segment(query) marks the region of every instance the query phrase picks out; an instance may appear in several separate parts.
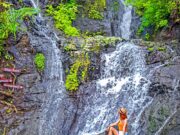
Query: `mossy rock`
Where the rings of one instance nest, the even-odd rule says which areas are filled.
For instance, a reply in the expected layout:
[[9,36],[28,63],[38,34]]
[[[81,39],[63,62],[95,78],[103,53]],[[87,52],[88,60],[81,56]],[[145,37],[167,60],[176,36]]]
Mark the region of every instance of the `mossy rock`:
[[148,130],[150,133],[154,133],[158,128],[157,121],[156,123],[156,118],[155,117],[150,115],[148,121],[149,119],[148,124]]

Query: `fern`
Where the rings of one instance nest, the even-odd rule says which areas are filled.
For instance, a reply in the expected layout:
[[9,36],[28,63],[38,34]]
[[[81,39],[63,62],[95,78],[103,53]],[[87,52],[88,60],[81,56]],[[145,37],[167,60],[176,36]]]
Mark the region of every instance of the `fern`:
[[73,20],[77,19],[76,18],[76,13],[78,12],[77,8],[77,4],[76,4],[75,0],[70,0],[70,1],[64,4],[60,3],[57,7],[53,8],[52,5],[50,5],[48,6],[46,11],[48,14],[49,15],[53,17],[55,23],[55,27],[60,30],[61,30],[68,36],[78,36],[80,34],[78,30],[74,27],[72,25]]
[[3,2],[2,3],[1,1],[0,6],[3,10],[0,15],[0,44],[2,44],[4,40],[8,38],[9,34],[14,34],[12,35],[16,36],[16,32],[20,30],[20,25],[22,22],[24,17],[27,16],[32,16],[38,12],[38,9],[31,8],[25,7],[26,8],[17,9],[11,8],[11,5],[7,3]]

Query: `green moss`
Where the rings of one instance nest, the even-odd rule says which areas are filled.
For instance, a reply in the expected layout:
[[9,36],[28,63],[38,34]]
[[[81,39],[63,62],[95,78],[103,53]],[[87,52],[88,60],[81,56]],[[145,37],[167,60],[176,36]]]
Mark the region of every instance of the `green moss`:
[[67,75],[66,80],[65,86],[67,90],[72,91],[76,91],[78,88],[80,83],[85,81],[86,78],[88,73],[88,70],[90,63],[89,59],[87,54],[83,53],[79,54],[79,55],[74,64],[71,66],[70,73]]
[[154,47],[149,47],[148,50],[149,52],[153,52],[154,51]]
[[37,53],[35,57],[34,62],[38,71],[43,71],[45,67],[45,58],[44,54],[41,53]]
[[81,44],[82,51],[83,50],[87,52],[92,52],[99,53],[101,49],[101,48],[105,47],[106,48],[110,46],[115,46],[116,44],[117,43],[122,41],[122,39],[118,37],[110,37],[100,36],[97,36],[93,37],[86,37],[84,38],[84,42],[85,43]]
[[111,6],[114,12],[115,12],[119,11],[119,7],[120,7],[119,1],[115,0],[117,1],[113,1],[113,4]]
[[55,8],[51,5],[47,6],[47,10],[46,11],[48,14],[49,15],[53,17],[55,23],[55,27],[60,30],[61,30],[68,36],[78,36],[80,35],[79,30],[78,30],[74,27],[72,26],[72,22],[76,19],[76,15],[78,11],[77,9],[77,5],[75,0],[70,0],[69,2],[62,4],[64,3],[61,3],[56,7]]
[[159,113],[161,116],[162,117],[166,118],[170,113],[171,112],[167,109],[169,108],[163,107],[161,107],[159,111]]
[[4,55],[5,51],[4,46],[2,45],[0,45],[0,57],[2,57]]
[[14,59],[14,57],[10,54],[8,52],[4,47],[3,45],[0,45],[0,58],[4,58],[5,60],[10,61]]
[[75,62],[72,66],[70,70],[70,73],[67,75],[66,80],[65,86],[67,90],[74,91],[76,91],[77,90],[79,86],[78,73],[79,68],[81,63],[79,62],[81,61],[75,61]]
[[104,36],[106,34],[102,31],[94,32],[87,31],[83,33],[82,36],[85,37],[91,37],[100,36]]
[[102,20],[103,18],[103,16],[101,12],[96,9],[98,9],[97,5],[91,5],[91,7],[88,14],[88,17],[92,19],[98,20]]
[[156,131],[157,127],[157,125],[155,117],[154,117],[150,115],[149,117],[148,126],[148,130],[149,132],[153,132]]
[[[71,56],[75,59],[75,60],[74,64],[70,67],[70,71],[67,70],[66,73],[67,74],[66,79],[65,85],[66,89],[70,91],[74,91],[78,90],[79,84],[86,81],[88,77],[88,71],[90,66],[90,62],[88,54],[88,52],[100,53],[101,47],[106,47],[111,45],[115,46],[116,42],[122,41],[122,39],[121,38],[113,37],[109,37],[97,36],[95,37],[85,37],[87,38],[76,40],[79,41],[81,40],[81,46],[80,50],[76,51],[74,51],[68,47],[66,47],[66,50],[70,51]],[[75,45],[75,43],[70,43],[72,46],[72,44]]]
[[4,58],[7,60],[13,60],[15,58],[7,52],[7,54],[6,52]]
[[83,17],[87,16],[88,18],[98,20],[102,20],[104,18],[103,13],[106,7],[106,0],[88,0],[86,1],[82,4],[81,5],[82,9],[82,13],[81,13]]
[[69,42],[71,43],[67,43],[69,44],[65,46],[64,49],[64,50],[68,52],[69,51],[73,51],[77,50],[76,46],[73,42]]
[[148,40],[150,39],[150,34],[148,33],[145,34],[145,39]]
[[157,50],[160,51],[161,51],[165,52],[166,50],[166,48],[164,47],[158,47]]

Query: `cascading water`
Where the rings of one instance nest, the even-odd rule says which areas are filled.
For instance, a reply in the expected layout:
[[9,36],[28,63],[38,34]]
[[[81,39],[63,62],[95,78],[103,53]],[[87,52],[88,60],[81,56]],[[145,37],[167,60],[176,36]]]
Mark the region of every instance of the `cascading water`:
[[124,6],[124,13],[122,19],[123,17],[121,24],[120,25],[121,33],[121,37],[125,39],[129,39],[131,35],[131,30],[130,29],[132,18],[132,12],[131,14],[132,10],[132,6],[126,6],[124,2],[124,0],[120,0],[121,4],[122,2]]
[[[62,92],[65,92],[64,84],[63,79],[63,69],[61,61],[61,53],[58,47],[57,46],[57,41],[56,43],[57,38],[56,34],[52,31],[52,29],[48,26],[40,13],[39,13],[38,17],[39,17],[35,23],[36,30],[35,28],[33,31],[34,35],[30,33],[31,41],[32,46],[36,48],[36,49],[44,52],[46,57],[46,66],[43,77],[43,83],[46,93],[46,95],[43,100],[45,102],[42,106],[42,112],[40,113],[40,117],[41,119],[39,121],[37,134],[42,135],[55,135],[62,134],[61,131],[62,130],[60,126],[63,121],[62,115],[60,115],[61,113],[61,109],[62,100],[65,96],[66,95]],[[36,8],[38,7],[37,3],[39,2],[37,1],[31,0],[32,5]]]
[[149,83],[150,83],[146,78],[145,70],[146,70],[143,52],[140,48],[131,43],[122,43],[117,46],[116,51],[108,54],[104,54],[102,57],[102,61],[106,61],[105,62],[104,66],[101,72],[101,79],[97,81],[97,89],[96,94],[92,96],[90,101],[90,105],[85,107],[84,111],[81,117],[87,118],[84,127],[79,131],[78,135],[85,135],[87,134],[92,135],[97,134],[103,132],[107,125],[118,119],[117,114],[117,109],[121,106],[125,106],[128,110],[128,116],[131,123],[132,121],[131,134],[138,134],[138,124],[140,116],[143,111],[149,103],[153,100],[147,95]]
[[[29,29],[29,36],[31,40],[31,45],[39,52],[43,52],[46,57],[46,67],[43,73],[42,82],[37,85],[37,89],[42,88],[46,92],[43,96],[42,103],[43,101],[42,110],[34,117],[39,116],[32,123],[36,125],[31,127],[23,134],[24,135],[68,135],[100,135],[110,123],[114,122],[119,118],[117,111],[119,107],[126,107],[128,111],[129,131],[128,129],[129,134],[140,135],[143,133],[141,127],[145,123],[140,123],[141,117],[145,111],[144,110],[155,100],[147,94],[151,82],[148,80],[156,69],[166,64],[166,63],[155,68],[149,72],[149,70],[146,66],[144,50],[141,48],[130,42],[124,42],[117,45],[115,51],[107,54],[102,54],[101,59],[101,78],[95,83],[92,81],[95,87],[91,88],[95,91],[90,91],[87,95],[88,98],[84,100],[85,95],[80,95],[84,102],[82,103],[75,103],[70,101],[77,101],[75,100],[64,100],[71,97],[66,92],[64,87],[63,76],[63,70],[61,60],[61,52],[58,47],[57,42],[58,38],[50,26],[46,23],[46,19],[39,13],[34,22],[32,29]],[[118,0],[124,7],[124,12],[121,20],[118,25],[118,35],[121,35],[125,39],[130,39],[131,35],[131,30],[130,30],[132,15],[131,16],[132,7],[126,7],[123,0]],[[177,112],[177,104],[175,104],[174,109],[158,130],[154,133],[158,135],[161,133],[170,120]],[[176,94],[179,86],[179,80],[174,80],[174,91],[172,95],[176,98]],[[35,8],[39,8],[39,0],[24,0],[32,3],[30,4]],[[79,96],[77,91],[77,99]],[[36,130],[38,131],[32,131],[31,129]],[[69,111],[68,114],[65,110]],[[70,114],[72,116],[66,116]]]
[[[140,117],[143,111],[152,101],[151,97],[147,96],[148,88],[150,83],[146,77],[145,71],[146,71],[144,56],[142,49],[131,43],[125,42],[117,45],[116,51],[108,54],[104,54],[101,59],[105,63],[101,72],[101,79],[97,81],[97,89],[95,94],[91,98],[84,110],[85,110],[81,115],[80,119],[85,118],[87,119],[82,123],[86,123],[81,127],[80,127],[78,131],[78,135],[91,135],[98,134],[104,131],[107,126],[111,123],[116,121],[118,119],[117,114],[117,109],[122,106],[126,107],[128,111],[129,122],[131,123],[131,127],[130,134],[139,134],[140,131],[139,124]],[[132,15],[131,14],[132,7],[126,7],[123,0],[119,1],[124,4],[124,12],[122,21],[120,26],[121,30],[121,36],[125,39],[129,39],[131,34],[130,28]]]

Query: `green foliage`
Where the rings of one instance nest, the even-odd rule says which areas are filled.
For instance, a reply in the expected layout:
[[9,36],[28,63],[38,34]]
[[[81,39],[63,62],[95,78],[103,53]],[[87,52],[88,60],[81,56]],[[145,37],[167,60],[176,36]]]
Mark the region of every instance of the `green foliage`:
[[84,44],[83,48],[85,51],[89,51],[97,53],[101,52],[100,51],[101,47],[105,47],[107,48],[109,46],[116,46],[114,45],[118,42],[121,42],[122,40],[121,38],[115,37],[108,37],[100,36],[96,36],[94,37],[90,37],[85,39],[85,46]]
[[145,38],[147,40],[151,39],[150,38],[150,34],[148,33],[146,33]]
[[106,36],[106,33],[101,30],[100,30],[96,32],[86,30],[86,31],[81,34],[82,37],[85,38],[99,36]]
[[92,19],[98,20],[102,20],[103,18],[102,14],[100,14],[102,13],[97,10],[97,7],[98,9],[97,5],[92,5],[89,12],[88,17]]
[[8,53],[6,53],[5,56],[4,56],[6,60],[13,60],[15,58],[13,56]]
[[148,126],[148,130],[151,132],[154,132],[157,128],[158,125],[157,124],[155,117],[154,117],[150,115],[149,118],[148,124],[149,122]]
[[168,26],[168,23],[172,14],[173,14],[175,10],[178,10],[178,4],[177,4],[179,0],[126,0],[126,2],[131,4],[135,7],[137,14],[141,16],[142,18],[142,23],[141,25],[138,33],[140,33],[144,31],[144,27],[145,28],[151,27],[150,26],[155,28],[155,32],[161,28],[164,27]]
[[15,10],[17,9],[12,8],[10,4],[5,2],[0,2],[0,7],[2,11],[0,15],[0,44],[2,44],[4,40],[8,38],[9,34],[13,34],[15,36],[17,31],[20,30],[20,25],[23,20],[24,17],[28,16],[32,16],[38,12],[38,10],[33,8],[27,8],[27,7],[19,9]]
[[111,6],[114,12],[115,12],[119,11],[119,7],[120,7],[119,1],[116,0],[116,2],[115,0]]
[[77,50],[76,46],[73,42],[69,42],[71,43],[68,43],[68,45],[64,46],[64,50],[68,52],[69,51],[73,51]]
[[43,71],[45,67],[45,58],[44,54],[40,53],[37,53],[35,57],[34,62],[36,66],[36,67],[38,70],[39,71]]
[[72,66],[70,70],[70,72],[67,76],[65,86],[67,90],[73,91],[77,90],[79,85],[78,76],[78,71],[81,63],[79,62],[81,61],[76,61]]
[[[74,91],[76,91],[78,89],[80,82],[84,82],[87,76],[88,72],[88,70],[90,63],[89,59],[87,54],[83,53],[81,53],[78,57],[73,65],[71,66],[70,73],[67,75],[66,80],[65,86],[67,90]],[[80,76],[82,77],[79,77]]]
[[[88,72],[90,65],[90,60],[88,54],[88,52],[99,53],[101,48],[102,47],[106,47],[112,45],[112,46],[116,44],[118,42],[122,41],[122,39],[117,37],[109,37],[98,36],[94,37],[87,37],[83,39],[79,39],[76,43],[73,43],[71,40],[69,44],[64,47],[64,48],[66,51],[70,51],[71,57],[72,55],[74,60],[75,58],[75,61],[73,65],[71,66],[70,71],[66,70],[66,75],[67,73],[65,85],[67,90],[71,91],[75,91],[78,90],[79,85],[86,80],[88,76]],[[77,51],[74,51],[76,47],[76,44],[81,45],[81,49]],[[81,40],[80,44],[77,42]]]
[[83,7],[82,15],[83,14],[84,14],[88,16],[89,18],[97,20],[102,20],[104,18],[103,13],[106,7],[106,0],[92,0],[94,1],[90,0],[89,0],[85,1],[85,2],[82,7]]
[[61,3],[56,7],[55,8],[51,5],[49,5],[46,11],[49,14],[47,15],[51,15],[54,18],[55,26],[57,29],[61,30],[68,36],[79,36],[79,31],[74,27],[72,25],[73,20],[77,19],[76,18],[76,15],[78,11],[77,9],[77,5],[75,1],[76,0],[70,0],[69,2],[65,3],[66,4]]
[[8,52],[4,47],[3,45],[0,45],[0,58],[5,58],[5,60],[10,60],[10,61],[14,59],[14,57],[8,53]]
[[0,56],[1,58],[4,54],[5,50],[3,45],[0,45]]
[[158,47],[157,50],[160,51],[164,51],[162,52],[166,51],[166,48],[164,47]]
[[149,52],[153,52],[154,51],[154,47],[149,47],[148,50]]

